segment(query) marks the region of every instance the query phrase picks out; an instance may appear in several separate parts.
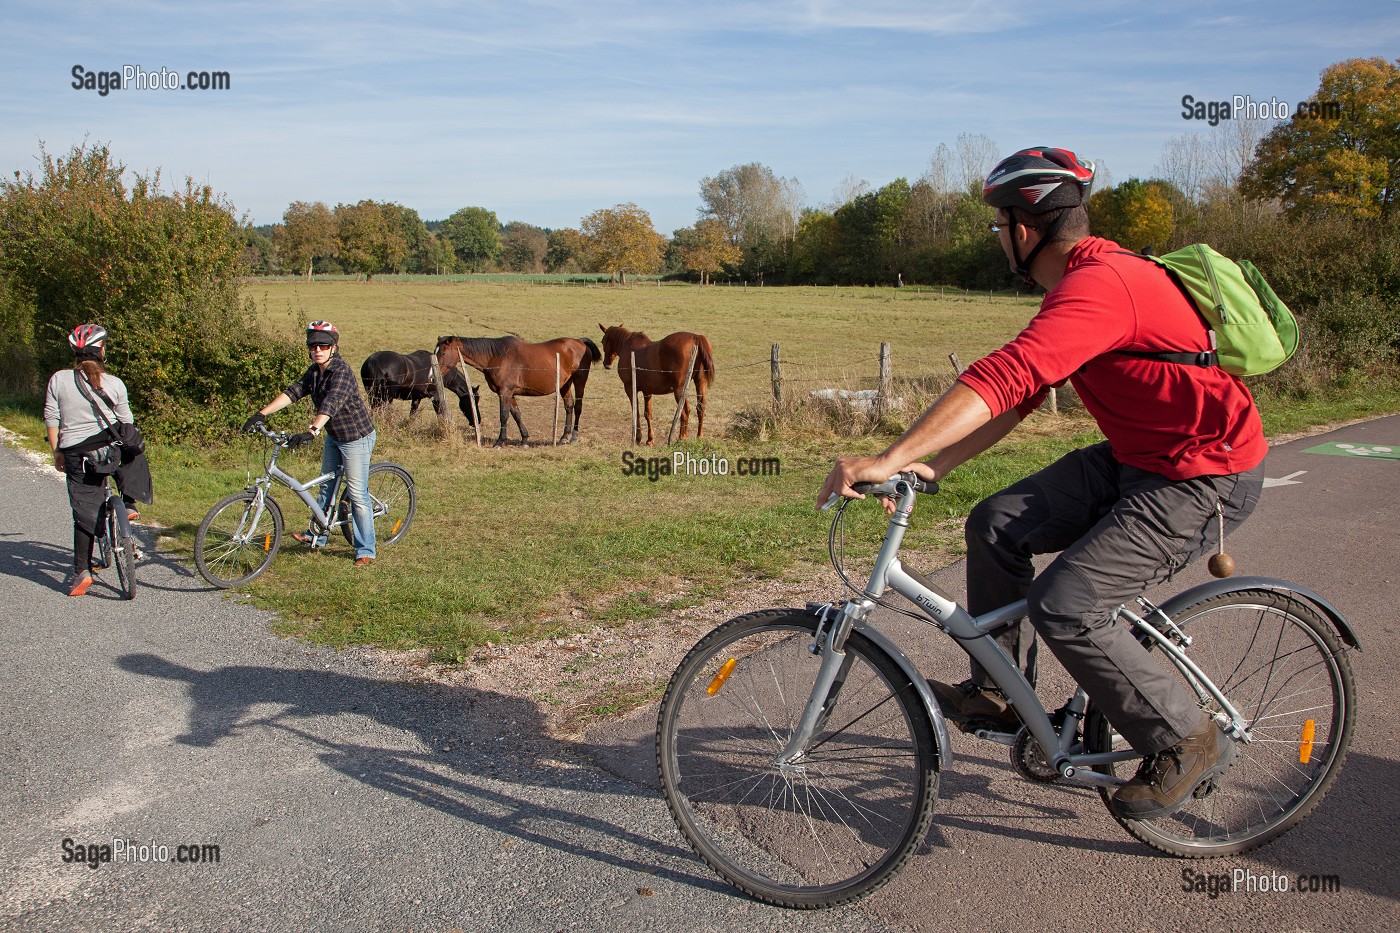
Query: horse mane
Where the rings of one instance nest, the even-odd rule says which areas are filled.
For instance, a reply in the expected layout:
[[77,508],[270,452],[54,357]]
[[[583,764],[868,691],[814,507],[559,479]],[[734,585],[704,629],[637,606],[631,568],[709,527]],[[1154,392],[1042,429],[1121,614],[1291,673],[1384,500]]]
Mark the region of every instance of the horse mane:
[[505,351],[511,342],[519,338],[508,336],[496,338],[454,336],[440,339],[439,344],[447,340],[456,340],[460,342],[464,351],[475,356],[488,356],[493,357]]

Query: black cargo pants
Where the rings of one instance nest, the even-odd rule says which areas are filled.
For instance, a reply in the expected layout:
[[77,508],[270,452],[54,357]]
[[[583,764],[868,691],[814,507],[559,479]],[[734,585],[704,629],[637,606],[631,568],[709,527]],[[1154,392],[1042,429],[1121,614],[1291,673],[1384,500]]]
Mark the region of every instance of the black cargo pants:
[[[1076,451],[976,505],[966,523],[968,608],[975,616],[1024,597],[1029,601],[1029,618],[998,634],[998,640],[1034,684],[1036,632],[1135,750],[1148,755],[1170,747],[1200,726],[1197,700],[1133,638],[1126,623],[1113,621],[1113,609],[1218,547],[1220,528],[1216,502],[1222,506],[1226,534],[1254,510],[1262,487],[1263,465],[1244,473],[1176,481],[1117,462],[1106,442]],[[1060,555],[1036,578],[1031,557],[1058,551]],[[973,680],[987,684],[985,672],[973,661]]]

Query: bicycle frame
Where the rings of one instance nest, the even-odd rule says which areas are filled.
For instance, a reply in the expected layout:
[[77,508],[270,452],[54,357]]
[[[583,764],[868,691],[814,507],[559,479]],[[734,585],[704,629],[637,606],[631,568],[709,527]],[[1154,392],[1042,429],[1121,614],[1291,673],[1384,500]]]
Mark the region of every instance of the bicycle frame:
[[[1065,725],[1058,731],[1031,685],[993,635],[1026,615],[1028,602],[1021,600],[976,617],[925,577],[903,567],[897,557],[917,494],[911,484],[901,479],[894,484],[898,500],[883,543],[861,598],[843,603],[827,629],[820,628],[812,651],[822,656],[822,667],[793,737],[778,758],[779,768],[796,768],[828,707],[837,700],[845,665],[844,644],[853,626],[871,632],[863,623],[885,591],[891,590],[905,597],[984,668],[1009,701],[1055,771],[1065,778],[1089,785],[1116,786],[1127,780],[1094,771],[1092,766],[1133,760],[1141,756],[1133,751],[1086,753],[1075,740],[1078,730],[1068,723],[1083,718],[1089,699],[1081,686],[1065,706]],[[1236,709],[1175,641],[1188,648],[1191,642],[1159,608],[1140,596],[1146,618],[1121,605],[1117,612],[1160,647],[1203,701],[1209,695],[1223,712],[1217,720],[1234,738],[1248,743],[1251,738],[1247,725]],[[935,702],[930,710],[940,746],[940,760],[946,762],[946,723]],[[911,667],[912,678],[917,686],[923,681]]]

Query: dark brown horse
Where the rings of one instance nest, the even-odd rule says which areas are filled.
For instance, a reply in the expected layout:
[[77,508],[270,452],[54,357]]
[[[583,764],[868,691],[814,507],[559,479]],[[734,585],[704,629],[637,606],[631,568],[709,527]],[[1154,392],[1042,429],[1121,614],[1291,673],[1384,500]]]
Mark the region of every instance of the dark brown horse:
[[487,385],[500,399],[500,432],[495,446],[501,446],[505,441],[509,416],[513,417],[522,439],[521,446],[527,446],[529,434],[522,422],[516,396],[544,396],[555,392],[557,371],[559,395],[563,401],[566,415],[560,442],[571,443],[577,440],[586,383],[592,362],[602,358],[598,346],[590,339],[559,338],[542,343],[528,343],[516,337],[486,338],[445,336],[439,338],[435,350],[440,370],[445,373],[454,370],[460,360],[482,372]]
[[[610,369],[614,359],[619,360],[618,370],[625,392],[631,395],[633,384],[633,357],[636,364],[636,391],[643,393],[648,447],[654,443],[651,406],[653,394],[670,393],[680,405],[691,353],[695,349],[695,364],[692,378],[695,386],[698,411],[697,438],[702,437],[707,387],[716,379],[711,345],[703,335],[686,332],[673,333],[659,341],[652,341],[642,332],[630,332],[624,326],[605,327],[599,324],[603,334],[603,361],[605,369]],[[687,400],[681,412],[679,440],[686,437],[691,405]],[[639,424],[635,429],[634,442],[641,443]]]

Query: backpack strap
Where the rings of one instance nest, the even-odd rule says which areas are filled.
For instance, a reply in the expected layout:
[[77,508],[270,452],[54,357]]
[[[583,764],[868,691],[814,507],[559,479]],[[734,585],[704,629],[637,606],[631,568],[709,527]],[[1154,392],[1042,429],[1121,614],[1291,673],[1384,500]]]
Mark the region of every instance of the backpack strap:
[[1195,300],[1173,269],[1149,256],[1119,249],[1116,253],[1130,256],[1150,262],[1166,273],[1171,280],[1182,293],[1205,325],[1212,349],[1205,351],[1187,352],[1113,351],[1116,355],[1201,367],[1213,367],[1219,365],[1219,361],[1214,331],[1201,313]]
[[[91,386],[85,376],[81,376],[76,368],[73,372],[75,384],[92,406],[96,418],[112,439],[112,443],[122,447],[122,442],[114,424],[115,418],[114,404],[101,390]],[[103,414],[93,394],[95,392],[113,409],[114,417],[110,420]]]

